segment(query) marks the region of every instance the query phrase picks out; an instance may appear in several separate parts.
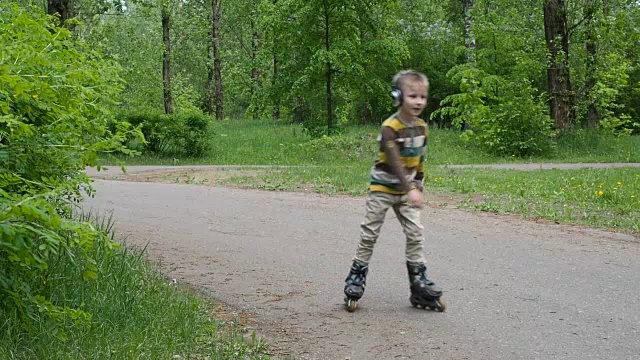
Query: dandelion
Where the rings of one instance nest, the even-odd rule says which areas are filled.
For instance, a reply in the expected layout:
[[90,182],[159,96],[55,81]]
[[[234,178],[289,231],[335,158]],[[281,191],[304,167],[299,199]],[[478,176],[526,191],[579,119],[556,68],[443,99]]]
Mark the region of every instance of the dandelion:
[[39,98],[39,93],[38,95],[37,93],[33,95],[33,98],[36,100],[40,99]]
[[597,192],[598,196],[602,196],[604,194],[603,191],[599,191]]
[[622,185],[622,182],[618,181],[617,184],[618,185]]
[[566,207],[569,205],[565,204],[562,206],[566,208]]

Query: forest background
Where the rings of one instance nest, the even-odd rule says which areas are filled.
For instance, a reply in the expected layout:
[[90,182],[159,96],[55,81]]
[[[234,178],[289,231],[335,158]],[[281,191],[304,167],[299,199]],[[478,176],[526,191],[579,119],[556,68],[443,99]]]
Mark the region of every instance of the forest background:
[[74,16],[85,25],[75,27],[77,35],[121,64],[126,85],[119,100],[124,118],[143,114],[201,112],[223,119],[281,119],[303,124],[304,129],[313,136],[331,134],[353,124],[377,124],[391,113],[389,80],[399,69],[411,68],[428,74],[431,84],[429,104],[424,116],[436,125],[466,129],[463,139],[484,150],[502,155],[537,155],[549,152],[559,131],[599,127],[620,135],[640,132],[640,69],[639,65],[640,7],[637,1],[582,0],[578,1],[428,1],[260,0],[209,1],[161,0],[104,1],[50,0],[49,13],[62,9],[63,18]]

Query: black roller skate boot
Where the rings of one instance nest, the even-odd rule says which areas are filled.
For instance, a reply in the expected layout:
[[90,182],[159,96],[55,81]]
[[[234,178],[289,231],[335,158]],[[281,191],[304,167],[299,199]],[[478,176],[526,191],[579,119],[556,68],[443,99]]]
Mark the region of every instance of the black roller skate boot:
[[440,298],[442,295],[442,291],[431,281],[426,276],[426,264],[415,264],[407,263],[411,292],[410,301],[414,307],[423,308],[444,312],[446,307],[444,302]]
[[368,264],[363,264],[357,261],[354,261],[351,267],[349,274],[345,280],[346,284],[344,290],[345,298],[344,298],[346,307],[349,312],[355,311],[357,305],[357,301],[363,296],[366,284],[366,278],[368,271]]

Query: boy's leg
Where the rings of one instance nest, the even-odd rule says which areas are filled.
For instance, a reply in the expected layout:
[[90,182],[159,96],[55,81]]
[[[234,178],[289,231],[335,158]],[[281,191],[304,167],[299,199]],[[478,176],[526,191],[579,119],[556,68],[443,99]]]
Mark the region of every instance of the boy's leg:
[[394,200],[394,195],[378,192],[369,192],[367,196],[366,205],[366,211],[365,218],[361,224],[360,239],[354,260],[363,264],[368,264],[373,253],[373,250],[383,224],[386,213],[389,207],[393,206]]
[[359,244],[348,275],[345,281],[345,286],[344,290],[345,298],[345,303],[349,311],[354,311],[358,300],[363,296],[366,284],[366,278],[368,271],[368,264],[371,258],[374,246],[376,242],[388,208],[393,205],[393,198],[386,194],[378,192],[369,192],[367,196],[365,218],[361,224],[361,234]]
[[408,271],[411,293],[410,302],[415,306],[420,306],[441,311],[445,311],[445,304],[438,299],[442,296],[442,291],[431,281],[427,277],[427,269],[423,249],[423,227],[420,222],[420,209],[408,205],[406,197],[403,197],[400,202],[394,205],[394,210],[403,228],[407,240],[406,251],[407,271]]
[[420,220],[420,209],[409,205],[406,196],[398,197],[398,203],[394,204],[393,208],[406,236],[406,259],[407,263],[418,264],[424,264],[426,261],[424,256],[423,241],[424,243],[423,230]]

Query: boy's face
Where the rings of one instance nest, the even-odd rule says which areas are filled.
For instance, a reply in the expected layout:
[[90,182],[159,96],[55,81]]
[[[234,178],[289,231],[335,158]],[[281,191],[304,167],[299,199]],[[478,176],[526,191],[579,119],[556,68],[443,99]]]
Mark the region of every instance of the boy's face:
[[412,80],[406,80],[402,87],[403,101],[402,99],[401,111],[412,116],[419,116],[427,105],[428,90],[426,85],[424,82]]

